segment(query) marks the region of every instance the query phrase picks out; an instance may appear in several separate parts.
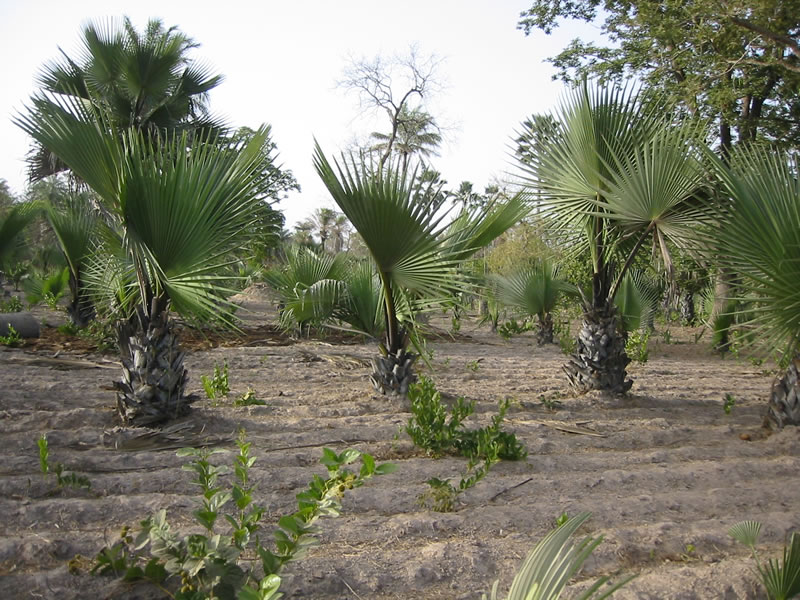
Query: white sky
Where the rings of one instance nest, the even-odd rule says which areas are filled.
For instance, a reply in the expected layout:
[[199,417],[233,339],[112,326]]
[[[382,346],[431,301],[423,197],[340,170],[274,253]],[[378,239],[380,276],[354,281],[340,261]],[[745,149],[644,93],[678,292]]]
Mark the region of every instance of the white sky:
[[439,71],[446,88],[424,106],[440,123],[452,126],[440,156],[431,160],[453,189],[463,180],[473,181],[476,191],[511,168],[508,151],[514,131],[526,116],[551,109],[563,87],[550,79],[554,69],[542,60],[556,53],[573,37],[597,36],[598,31],[569,25],[548,36],[538,32],[527,37],[516,28],[519,15],[533,0],[337,0],[186,1],[174,0],[123,2],[116,0],[0,0],[0,56],[4,65],[0,97],[0,179],[6,179],[15,193],[21,193],[26,185],[24,157],[31,143],[25,134],[10,122],[11,117],[24,107],[35,88],[35,74],[44,63],[58,56],[58,47],[76,57],[81,28],[87,21],[128,15],[140,31],[149,17],[160,17],[166,26],[176,25],[201,45],[192,56],[213,66],[226,80],[211,93],[211,111],[226,118],[232,126],[271,124],[282,164],[293,171],[303,190],[280,203],[289,228],[321,205],[335,208],[311,165],[314,135],[330,157],[356,137],[387,126],[360,113],[357,95],[335,87],[349,58],[407,53],[410,44],[416,44],[421,55],[434,54],[444,59]]

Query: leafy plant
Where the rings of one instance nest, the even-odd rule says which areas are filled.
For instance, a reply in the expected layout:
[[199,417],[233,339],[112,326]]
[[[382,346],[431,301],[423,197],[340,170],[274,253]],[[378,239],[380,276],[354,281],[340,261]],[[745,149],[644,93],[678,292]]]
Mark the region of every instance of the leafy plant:
[[730,415],[736,403],[735,397],[730,393],[726,393],[724,398],[723,405],[723,409],[726,415]]
[[[576,544],[571,542],[571,537],[580,526],[590,517],[591,513],[585,512],[568,519],[547,534],[533,549],[528,555],[513,580],[508,594],[505,600],[558,600],[570,579],[578,573],[595,548],[602,542],[603,536],[595,538],[588,536]],[[636,576],[630,576],[600,592],[598,590],[608,582],[608,577],[601,577],[574,600],[601,600],[608,597]],[[492,587],[490,600],[500,600],[498,593],[499,582],[497,580]],[[483,600],[488,599],[484,593]]]
[[418,382],[409,387],[408,396],[411,402],[411,409],[412,415],[407,424],[405,430],[416,446],[424,449],[434,456],[439,456],[451,450],[455,444],[462,426],[462,422],[474,412],[474,402],[466,402],[463,397],[457,398],[449,413],[441,400],[441,395],[430,378],[421,376]]
[[9,324],[8,329],[7,335],[3,336],[0,336],[0,345],[11,347],[18,347],[22,342],[22,338],[13,326]]
[[18,312],[22,311],[24,307],[20,299],[16,296],[12,296],[4,301],[0,301],[0,313],[7,313]]
[[555,519],[555,523],[556,527],[560,527],[566,524],[569,520],[569,516],[567,512],[563,512]]
[[58,488],[62,489],[66,487],[91,489],[91,482],[85,475],[81,475],[71,471],[66,471],[64,465],[60,463],[51,464],[49,458],[49,444],[44,433],[37,441],[40,469],[45,476],[49,473],[53,473],[56,477]]
[[756,563],[757,571],[766,590],[769,600],[788,600],[800,595],[800,536],[796,531],[792,533],[788,544],[784,548],[782,560],[771,559],[765,564],[761,562],[755,547],[760,533],[761,523],[754,521],[743,521],[734,525],[729,529],[728,534],[735,539],[749,548]]
[[626,353],[631,359],[641,363],[646,363],[649,357],[648,344],[651,332],[638,329],[629,333],[625,348]]
[[500,460],[497,453],[497,446],[496,444],[485,450],[485,457],[482,461],[476,457],[470,459],[466,471],[459,481],[457,486],[450,483],[450,479],[443,480],[435,477],[425,481],[431,488],[419,496],[417,501],[420,506],[426,507],[438,512],[452,512],[455,508],[455,504],[459,495],[476,484],[487,475],[492,466]]
[[[193,456],[193,461],[182,468],[195,474],[194,482],[201,490],[200,507],[193,513],[195,520],[206,532],[180,536],[171,530],[164,509],[143,521],[140,533],[134,538],[126,528],[116,543],[98,554],[92,573],[121,575],[127,582],[146,578],[167,590],[175,600],[204,600],[212,598],[223,600],[273,600],[281,597],[279,573],[286,563],[301,558],[310,547],[317,543],[315,522],[322,516],[336,517],[341,509],[341,499],[346,491],[362,485],[372,476],[393,472],[392,464],[376,465],[371,456],[352,449],[344,450],[340,455],[325,447],[321,462],[327,467],[327,479],[315,475],[307,489],[297,495],[298,511],[280,519],[274,533],[275,552],[263,547],[257,535],[265,509],[253,501],[255,490],[249,478],[249,472],[256,460],[250,453],[251,444],[245,441],[243,432],[237,441],[239,453],[234,462],[234,482],[229,491],[221,483],[219,477],[228,473],[227,467],[211,465],[209,458],[220,450],[186,448],[178,452],[179,456]],[[260,558],[262,574],[257,573],[241,558],[252,551]],[[218,534],[220,515],[229,526],[228,534]],[[355,472],[346,468],[360,460],[362,466]],[[234,509],[222,513],[233,500]]]
[[664,344],[666,345],[670,345],[671,343],[671,333],[669,329],[665,329],[662,333],[662,339]]
[[475,374],[479,371],[480,367],[480,361],[483,359],[475,359],[477,360],[470,361],[466,363],[466,369],[470,372],[474,374]]
[[241,395],[234,400],[234,406],[238,407],[247,406],[258,405],[262,406],[267,405],[265,401],[256,397],[254,390],[248,389],[245,393]]
[[515,335],[518,335],[533,329],[533,324],[526,319],[519,323],[513,317],[499,326],[497,332],[503,339],[508,340]]
[[556,398],[549,397],[542,394],[539,398],[540,402],[544,408],[550,411],[556,411],[562,407],[562,403]]
[[221,398],[227,395],[230,391],[229,382],[229,374],[227,362],[225,360],[221,369],[216,363],[212,377],[205,376],[201,376],[201,381],[206,394],[208,398],[213,401]]

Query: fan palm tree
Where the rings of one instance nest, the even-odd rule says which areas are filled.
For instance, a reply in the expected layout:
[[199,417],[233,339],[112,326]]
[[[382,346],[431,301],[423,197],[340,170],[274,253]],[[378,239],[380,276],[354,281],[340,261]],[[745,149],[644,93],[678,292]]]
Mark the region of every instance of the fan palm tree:
[[145,135],[134,127],[120,133],[109,114],[70,95],[35,95],[31,107],[14,121],[44,147],[55,154],[94,191],[108,221],[109,229],[118,236],[120,252],[135,274],[138,302],[132,315],[118,323],[118,335],[123,371],[122,381],[117,382],[117,413],[125,425],[153,425],[186,413],[191,399],[185,396],[187,374],[182,362],[184,358],[170,319],[170,311],[201,320],[217,319],[231,325],[230,311],[222,310],[228,290],[220,283],[219,273],[231,263],[231,253],[247,242],[242,239],[255,220],[260,178],[264,168],[267,129],[263,129],[244,145],[223,145],[217,139],[183,133]]
[[663,106],[641,102],[636,94],[616,88],[590,87],[585,83],[569,93],[555,113],[556,131],[540,139],[521,163],[529,191],[540,204],[542,218],[547,219],[561,241],[590,255],[592,264],[592,297],[583,299],[584,315],[576,352],[565,369],[572,385],[580,391],[596,389],[622,394],[632,387],[625,370],[629,360],[625,353],[625,334],[621,329],[614,299],[625,276],[637,255],[649,239],[662,254],[665,266],[671,264],[666,242],[670,240],[678,247],[685,247],[690,240],[694,224],[704,217],[702,202],[696,199],[696,191],[702,188],[704,171],[692,147],[698,128],[674,123],[672,113]]
[[34,221],[39,213],[39,204],[32,202],[15,204],[4,214],[0,216],[0,269],[7,270],[18,255],[22,241],[22,233],[29,224]]
[[432,115],[419,108],[410,108],[404,103],[397,118],[397,132],[395,136],[374,131],[370,136],[376,142],[371,149],[383,153],[391,146],[391,152],[400,157],[401,168],[407,168],[410,159],[415,156],[426,158],[437,154],[437,148],[442,144],[442,136]]
[[465,287],[456,274],[458,264],[520,220],[528,210],[521,195],[504,204],[494,203],[474,213],[462,216],[460,227],[450,227],[444,220],[446,213],[440,210],[444,198],[431,186],[421,196],[414,193],[416,173],[403,168],[398,162],[388,163],[383,169],[373,164],[359,164],[352,158],[331,164],[317,144],[314,156],[315,167],[334,200],[362,238],[375,264],[381,282],[383,298],[384,340],[380,347],[381,356],[374,360],[372,380],[375,389],[383,393],[406,394],[409,384],[415,380],[412,366],[418,356],[407,349],[413,332],[413,313],[410,309],[416,298],[437,299],[444,298]]
[[[161,20],[151,19],[141,34],[126,16],[121,23],[111,21],[90,23],[83,29],[81,54],[75,61],[63,52],[61,58],[46,65],[38,76],[38,81],[45,92],[70,95],[90,102],[113,118],[114,124],[121,132],[131,127],[152,133],[164,134],[179,131],[218,131],[221,125],[208,114],[208,93],[222,81],[222,76],[213,74],[207,66],[192,61],[187,54],[199,45],[175,27],[165,28]],[[40,146],[33,150],[29,159],[31,179],[39,179],[65,169],[64,161],[45,147]]]
[[558,278],[558,267],[541,260],[531,268],[516,272],[507,277],[499,276],[492,277],[497,299],[502,305],[522,310],[528,315],[537,317],[538,327],[536,334],[537,344],[542,345],[553,343],[553,322],[551,313],[555,308],[562,294],[577,295],[577,288],[568,282]]
[[798,164],[785,156],[759,147],[742,147],[733,154],[729,166],[712,156],[712,163],[732,201],[730,209],[715,230],[718,243],[718,262],[738,277],[735,295],[749,306],[750,319],[745,325],[753,331],[746,339],[767,348],[779,348],[788,364],[787,370],[772,386],[765,424],[777,429],[789,424],[800,425],[800,285],[800,182],[798,178]]
[[[320,293],[314,291],[321,287],[328,287],[340,283],[346,272],[346,258],[344,254],[333,255],[323,252],[317,253],[313,250],[299,246],[291,246],[286,252],[286,262],[281,268],[267,271],[264,275],[265,280],[281,296],[281,325],[288,330],[299,330],[301,333],[307,331],[311,323],[320,322],[329,316],[330,309],[335,301],[335,296],[331,297],[329,302],[321,302],[316,296]],[[323,309],[323,305],[329,308]]]

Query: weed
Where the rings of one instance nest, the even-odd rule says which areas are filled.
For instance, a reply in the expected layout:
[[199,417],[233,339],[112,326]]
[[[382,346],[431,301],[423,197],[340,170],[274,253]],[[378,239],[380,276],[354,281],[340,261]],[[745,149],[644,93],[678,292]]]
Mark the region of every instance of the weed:
[[558,337],[558,342],[561,350],[563,354],[568,355],[574,354],[577,348],[577,340],[568,333],[567,333]]
[[201,381],[207,397],[212,401],[217,400],[225,396],[229,393],[230,389],[228,380],[229,376],[228,365],[224,360],[222,370],[216,363],[214,367],[213,377],[204,376],[206,375],[201,376]]
[[68,336],[76,336],[81,329],[72,322],[67,322],[57,327],[57,331],[62,334]]
[[650,331],[643,332],[638,330],[629,333],[625,348],[626,354],[633,360],[643,364],[647,362],[649,357],[648,343],[650,336]]
[[560,514],[555,520],[555,525],[556,527],[560,527],[567,523],[569,520],[569,516],[567,512],[565,511]]
[[9,313],[22,311],[24,307],[20,299],[16,296],[12,296],[4,301],[0,301],[0,312]]
[[472,458],[468,463],[466,471],[460,479],[457,486],[450,483],[450,479],[443,480],[435,477],[425,481],[431,488],[419,496],[417,501],[420,506],[432,509],[437,512],[452,512],[455,508],[455,504],[459,495],[476,484],[487,475],[491,467],[500,460],[497,454],[497,447],[488,450],[486,457],[482,461],[477,458]]
[[726,415],[730,415],[736,403],[735,397],[731,393],[726,393],[724,397],[723,405],[723,409]]
[[[352,449],[344,450],[340,455],[325,447],[321,461],[328,470],[327,480],[316,475],[306,490],[297,495],[298,511],[281,518],[274,533],[275,551],[264,548],[257,535],[265,509],[253,502],[254,487],[250,483],[249,472],[256,459],[250,455],[250,446],[241,432],[238,442],[239,453],[234,462],[234,482],[228,492],[218,479],[229,472],[226,466],[213,466],[208,459],[219,450],[186,448],[178,452],[178,456],[188,456],[194,459],[183,469],[196,473],[193,482],[201,489],[200,506],[194,513],[195,521],[206,531],[180,537],[171,530],[164,509],[141,522],[141,532],[134,538],[126,527],[117,542],[99,552],[91,573],[120,575],[127,581],[143,579],[156,583],[176,600],[202,600],[212,598],[236,598],[240,600],[269,600],[280,598],[280,571],[287,562],[301,558],[307,549],[317,543],[315,522],[322,516],[338,516],[341,509],[341,499],[346,491],[363,485],[370,477],[391,472],[395,468],[389,464],[376,465],[371,456]],[[260,560],[263,576],[259,577],[242,557],[252,555],[251,548]],[[218,534],[218,522],[226,522],[230,529],[227,535]],[[223,509],[232,499],[235,507],[220,518]],[[361,467],[355,472],[345,468],[361,460]]]
[[97,318],[92,321],[84,328],[77,330],[77,336],[96,345],[98,352],[105,353],[117,349],[117,331],[111,319],[103,319]]
[[662,333],[662,340],[665,345],[670,345],[671,343],[671,332],[669,329],[665,329]]
[[554,398],[548,397],[542,394],[539,398],[540,402],[544,408],[552,412],[560,409],[563,405],[558,399]]
[[0,336],[0,345],[6,346],[12,348],[20,346],[22,343],[22,338],[19,334],[14,327],[9,324],[8,327],[8,332],[6,336]]
[[478,359],[476,360],[470,361],[466,363],[466,369],[472,373],[475,374],[479,371],[480,367],[480,363],[482,359]]
[[769,559],[766,565],[762,563],[755,548],[761,528],[761,523],[754,521],[744,521],[734,525],[729,529],[728,534],[735,539],[749,548],[756,563],[757,571],[767,592],[768,600],[787,600],[800,594],[800,536],[796,532],[792,533],[788,545],[784,547],[782,561],[777,559]]
[[71,471],[66,471],[64,465],[60,463],[51,464],[49,458],[49,444],[44,434],[37,440],[40,469],[44,476],[52,472],[56,477],[58,488],[62,489],[66,487],[91,489],[91,482],[85,475],[81,475]]
[[533,324],[527,320],[523,320],[520,324],[513,318],[498,327],[497,332],[504,340],[508,340],[515,335],[518,335],[533,329]]
[[257,405],[262,406],[267,405],[265,401],[256,397],[254,389],[247,389],[249,390],[234,400],[234,406],[238,407],[247,406]]

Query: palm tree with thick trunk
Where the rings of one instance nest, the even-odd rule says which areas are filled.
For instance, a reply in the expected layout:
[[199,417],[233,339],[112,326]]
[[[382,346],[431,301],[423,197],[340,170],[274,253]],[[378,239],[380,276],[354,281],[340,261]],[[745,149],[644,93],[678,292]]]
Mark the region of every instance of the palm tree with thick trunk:
[[372,384],[378,392],[404,395],[415,378],[413,367],[418,355],[408,350],[413,330],[413,313],[420,300],[434,301],[448,298],[466,286],[456,273],[459,263],[500,235],[524,216],[529,211],[522,197],[518,196],[503,204],[497,202],[458,218],[459,224],[456,228],[446,222],[446,212],[443,208],[444,197],[435,186],[428,186],[422,194],[415,193],[416,172],[402,167],[399,162],[362,164],[352,157],[331,164],[317,144],[314,156],[315,167],[334,200],[360,235],[374,262],[381,283],[384,324],[384,339],[380,346],[380,356],[373,361]]
[[800,186],[797,162],[784,154],[756,146],[739,148],[731,154],[729,166],[713,156],[708,156],[731,199],[731,205],[714,230],[718,243],[717,262],[735,275],[737,282],[732,293],[749,305],[750,320],[744,324],[752,333],[744,338],[761,349],[778,350],[786,367],[784,374],[773,383],[764,424],[776,430],[788,425],[800,425]]
[[613,87],[590,86],[585,83],[570,92],[553,115],[554,131],[539,140],[521,162],[529,193],[539,204],[541,217],[547,220],[558,238],[573,251],[577,249],[590,258],[592,266],[592,296],[583,298],[584,314],[576,351],[565,368],[570,384],[580,391],[599,390],[622,394],[632,387],[625,368],[630,361],[625,352],[626,334],[622,328],[614,300],[622,281],[640,250],[649,242],[661,253],[668,270],[670,263],[667,240],[683,248],[692,239],[693,226],[704,217],[703,205],[696,195],[704,183],[704,172],[693,148],[698,128],[675,122],[673,114],[666,106],[641,101],[635,93]]
[[262,129],[247,142],[225,145],[215,138],[183,133],[147,135],[133,127],[120,131],[109,114],[79,100],[77,95],[36,95],[26,113],[16,116],[16,123],[61,160],[94,191],[107,224],[109,241],[116,240],[116,252],[108,254],[108,261],[120,263],[119,270],[129,272],[134,287],[125,292],[136,300],[132,310],[117,324],[123,374],[117,384],[117,412],[124,425],[155,425],[188,413],[191,400],[185,393],[187,378],[184,359],[170,315],[172,311],[190,318],[232,324],[230,310],[225,310],[228,291],[220,281],[232,261],[231,254],[247,243],[246,235],[255,222],[261,179],[267,157],[268,129]]

